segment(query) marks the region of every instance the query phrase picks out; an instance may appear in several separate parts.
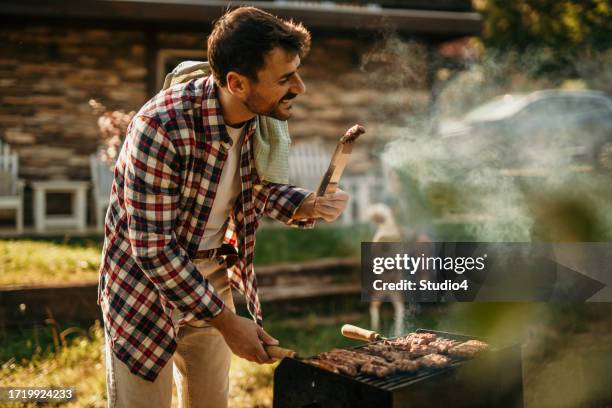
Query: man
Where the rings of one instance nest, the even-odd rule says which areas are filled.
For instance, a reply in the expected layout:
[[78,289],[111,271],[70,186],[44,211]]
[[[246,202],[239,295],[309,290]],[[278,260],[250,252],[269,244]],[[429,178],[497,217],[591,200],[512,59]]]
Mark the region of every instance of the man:
[[[291,185],[267,182],[258,172],[253,153],[254,138],[259,114],[285,121],[291,116],[292,99],[306,91],[298,72],[300,60],[309,50],[310,34],[302,25],[280,20],[256,8],[242,7],[226,14],[216,23],[208,41],[208,57],[213,75],[174,86],[156,95],[135,115],[116,165],[110,203],[105,222],[105,239],[100,273],[99,300],[103,313],[107,347],[107,392],[110,407],[170,407],[173,371],[182,407],[223,407],[227,405],[228,375],[231,353],[258,363],[271,362],[262,344],[278,344],[261,326],[262,320],[253,265],[255,234],[261,216],[265,214],[288,225],[311,228],[317,218],[332,222],[344,210],[348,197],[343,191],[322,197]],[[234,314],[230,285],[245,294],[249,311],[257,323]],[[235,248],[238,262],[234,265],[220,257],[221,249]]]

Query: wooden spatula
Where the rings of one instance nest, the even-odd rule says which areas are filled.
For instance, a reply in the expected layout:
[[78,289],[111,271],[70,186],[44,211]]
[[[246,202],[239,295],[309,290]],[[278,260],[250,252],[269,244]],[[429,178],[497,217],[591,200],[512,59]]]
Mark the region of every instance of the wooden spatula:
[[365,127],[358,125],[354,125],[342,136],[337,145],[334,153],[331,159],[330,164],[317,190],[317,196],[321,196],[330,193],[334,193],[337,189],[340,178],[349,159],[351,154],[354,141],[362,134],[365,133]]

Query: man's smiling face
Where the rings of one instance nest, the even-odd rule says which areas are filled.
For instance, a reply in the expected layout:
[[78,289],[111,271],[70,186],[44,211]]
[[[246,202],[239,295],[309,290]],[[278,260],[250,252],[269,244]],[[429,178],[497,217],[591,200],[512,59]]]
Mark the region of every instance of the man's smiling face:
[[293,98],[305,92],[305,86],[297,71],[300,65],[300,56],[296,53],[290,53],[280,47],[276,47],[266,55],[264,67],[257,72],[258,82],[250,81],[250,91],[244,102],[247,108],[255,114],[269,116],[281,120],[286,120],[290,118]]

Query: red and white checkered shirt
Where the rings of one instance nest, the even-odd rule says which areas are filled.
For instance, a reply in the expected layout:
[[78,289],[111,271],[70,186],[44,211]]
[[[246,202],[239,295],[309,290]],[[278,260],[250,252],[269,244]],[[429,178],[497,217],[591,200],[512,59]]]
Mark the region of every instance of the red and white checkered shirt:
[[[126,139],[118,159],[105,224],[105,233],[98,295],[106,330],[114,353],[135,374],[152,382],[171,358],[177,346],[171,313],[174,308],[179,309],[182,322],[210,318],[220,313],[224,305],[214,288],[198,271],[192,261],[197,251],[217,192],[220,176],[232,142],[226,131],[212,76],[180,84],[157,94],[137,113],[129,126]],[[232,209],[225,242],[235,246],[239,254],[239,262],[227,271],[232,286],[244,294],[249,311],[260,325],[262,318],[253,263],[256,230],[261,216],[265,214],[289,225],[311,229],[314,220],[295,221],[291,218],[309,191],[289,185],[262,183],[255,169],[252,144],[256,125],[253,119],[248,125],[240,155],[241,192]]]

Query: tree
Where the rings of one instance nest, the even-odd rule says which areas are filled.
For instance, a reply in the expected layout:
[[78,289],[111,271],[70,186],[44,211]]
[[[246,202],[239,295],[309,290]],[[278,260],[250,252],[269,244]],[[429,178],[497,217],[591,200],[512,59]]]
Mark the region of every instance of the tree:
[[608,0],[511,0],[475,0],[475,6],[483,15],[483,41],[485,46],[502,50],[510,48],[521,50],[533,47],[549,47],[560,52],[573,54],[586,49],[598,51],[610,49],[612,45],[612,2]]

